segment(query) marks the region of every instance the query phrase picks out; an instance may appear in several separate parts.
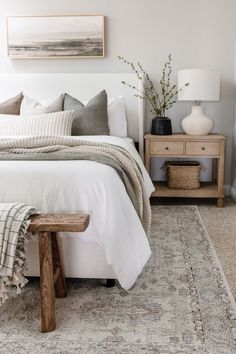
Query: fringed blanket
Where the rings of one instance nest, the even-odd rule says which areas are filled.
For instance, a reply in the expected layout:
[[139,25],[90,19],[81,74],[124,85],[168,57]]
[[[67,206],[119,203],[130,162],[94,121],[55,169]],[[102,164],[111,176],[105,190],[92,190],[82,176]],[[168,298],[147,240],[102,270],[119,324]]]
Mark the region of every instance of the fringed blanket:
[[9,204],[0,203],[0,305],[8,298],[8,291],[15,285],[18,294],[27,282],[23,275],[25,259],[25,236],[27,232],[27,229],[30,223],[28,220],[30,216],[37,213],[35,209],[24,204],[19,204],[15,203]]
[[145,232],[149,233],[151,221],[151,210],[148,196],[146,195],[143,177],[138,165],[135,160],[128,151],[120,147],[105,143],[101,143],[82,140],[74,137],[29,137],[31,138],[0,140],[0,160],[91,160],[108,165],[116,169],[120,175],[126,187],[127,192],[142,222]]

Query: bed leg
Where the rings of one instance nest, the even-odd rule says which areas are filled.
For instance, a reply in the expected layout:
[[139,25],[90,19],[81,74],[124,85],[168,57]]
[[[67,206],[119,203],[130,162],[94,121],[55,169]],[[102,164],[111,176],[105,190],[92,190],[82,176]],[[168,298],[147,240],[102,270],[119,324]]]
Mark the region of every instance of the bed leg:
[[105,287],[110,288],[115,286],[115,279],[107,279],[106,282]]

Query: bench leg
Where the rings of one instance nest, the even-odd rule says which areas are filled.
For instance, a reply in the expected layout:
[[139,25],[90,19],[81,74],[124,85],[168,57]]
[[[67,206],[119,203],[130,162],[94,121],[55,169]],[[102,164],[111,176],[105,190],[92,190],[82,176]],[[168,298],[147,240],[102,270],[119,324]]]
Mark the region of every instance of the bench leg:
[[54,279],[55,295],[58,298],[63,298],[67,296],[67,290],[64,272],[64,269],[62,261],[61,254],[59,239],[58,235],[56,232],[52,232],[51,235],[52,256],[53,258],[53,275]]
[[40,282],[41,304],[41,329],[43,333],[53,331],[55,328],[55,299],[54,288],[53,273],[52,256],[51,237],[50,232],[39,232],[39,248],[40,270]]

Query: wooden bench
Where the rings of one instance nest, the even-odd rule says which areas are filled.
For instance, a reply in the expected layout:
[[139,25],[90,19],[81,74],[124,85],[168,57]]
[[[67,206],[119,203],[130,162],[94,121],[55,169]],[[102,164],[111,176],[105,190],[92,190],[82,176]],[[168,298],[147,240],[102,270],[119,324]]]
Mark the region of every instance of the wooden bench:
[[63,266],[60,254],[60,246],[57,232],[84,232],[88,226],[89,222],[89,215],[77,213],[78,214],[42,214],[33,216],[30,218],[31,222],[28,231],[34,233],[38,233],[40,269],[40,285],[41,307],[41,329],[43,333],[53,331],[55,328],[55,296],[58,298],[62,298],[67,296],[67,291]]

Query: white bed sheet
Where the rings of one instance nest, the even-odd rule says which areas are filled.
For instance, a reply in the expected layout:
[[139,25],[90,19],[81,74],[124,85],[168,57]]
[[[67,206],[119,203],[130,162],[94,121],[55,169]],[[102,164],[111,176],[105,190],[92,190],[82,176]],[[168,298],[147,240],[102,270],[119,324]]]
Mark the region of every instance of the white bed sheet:
[[[90,224],[86,232],[79,234],[80,239],[86,242],[95,243],[103,247],[107,262],[113,269],[122,287],[128,289],[133,285],[150,256],[151,252],[147,238],[137,214],[127,194],[125,187],[116,170],[111,167],[92,161],[0,161],[0,202],[23,202],[31,205],[43,212],[69,212],[84,211],[89,213],[91,218]],[[133,143],[132,139],[107,136],[85,136],[77,138],[108,143],[120,146],[129,151],[136,160],[142,170],[147,194],[151,195],[154,188],[149,176]],[[73,233],[62,233],[60,237],[79,237]]]

